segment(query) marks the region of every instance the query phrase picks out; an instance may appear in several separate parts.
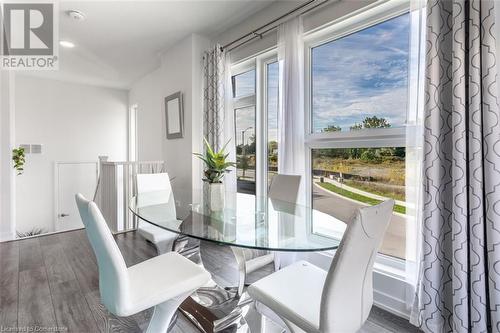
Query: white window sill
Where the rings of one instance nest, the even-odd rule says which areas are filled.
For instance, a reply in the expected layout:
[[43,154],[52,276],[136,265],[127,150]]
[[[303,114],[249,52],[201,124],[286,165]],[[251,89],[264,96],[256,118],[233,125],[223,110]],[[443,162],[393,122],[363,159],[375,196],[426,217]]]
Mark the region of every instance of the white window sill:
[[[374,271],[385,274],[403,281],[405,280],[405,261],[401,259],[388,256],[381,254],[379,254],[376,260],[374,267]],[[326,256],[331,260],[335,254],[335,250],[331,251],[327,251],[316,253],[319,255]]]

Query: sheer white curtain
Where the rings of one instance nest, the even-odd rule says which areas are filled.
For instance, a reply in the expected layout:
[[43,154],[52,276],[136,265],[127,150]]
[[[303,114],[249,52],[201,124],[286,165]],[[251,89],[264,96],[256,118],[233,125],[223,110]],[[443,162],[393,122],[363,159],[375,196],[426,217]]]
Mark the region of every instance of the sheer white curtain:
[[415,296],[415,287],[417,283],[419,272],[422,235],[421,229],[422,211],[422,174],[423,152],[423,116],[424,94],[424,82],[425,68],[424,64],[425,52],[425,0],[413,0],[411,5],[410,14],[411,25],[410,34],[409,77],[409,93],[407,113],[406,152],[406,201],[407,205],[406,232],[406,291],[406,303],[408,310],[413,307]]
[[280,25],[278,29],[278,57],[280,69],[278,130],[278,172],[284,174],[290,174],[301,175],[302,179],[299,192],[298,203],[305,204],[305,155],[304,132],[304,50],[302,35],[302,19],[298,17],[290,20]]
[[[225,113],[224,117],[225,119],[223,129],[223,143],[229,142],[226,148],[226,152],[229,154],[228,159],[229,161],[236,162],[236,147],[235,126],[234,111],[232,103],[231,88],[232,84],[231,79],[231,70],[230,53],[227,52],[224,60],[225,71],[224,82],[226,95],[225,102]],[[231,193],[237,193],[237,175],[236,168],[232,168],[231,172],[225,176],[225,186],[227,191]]]
[[[302,19],[298,17],[281,24],[278,28],[279,91],[278,136],[278,173],[285,174],[302,175],[297,202],[304,205],[306,201],[305,176],[305,161],[304,122],[304,53]],[[275,265],[283,267],[297,261],[297,253],[282,253],[278,252],[275,256]],[[279,224],[284,226],[295,227],[294,221],[283,221]],[[279,219],[294,219],[289,214],[280,214]],[[280,233],[287,234],[290,230],[279,230]]]

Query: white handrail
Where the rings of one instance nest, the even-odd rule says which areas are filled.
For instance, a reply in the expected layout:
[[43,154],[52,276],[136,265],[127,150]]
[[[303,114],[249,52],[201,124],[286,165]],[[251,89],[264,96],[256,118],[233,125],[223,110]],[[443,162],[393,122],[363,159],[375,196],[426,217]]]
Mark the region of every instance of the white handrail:
[[133,162],[127,161],[104,161],[104,160],[100,163],[103,165],[139,165],[141,166],[146,165],[150,165],[154,164],[163,165],[164,163],[164,161],[137,161]]

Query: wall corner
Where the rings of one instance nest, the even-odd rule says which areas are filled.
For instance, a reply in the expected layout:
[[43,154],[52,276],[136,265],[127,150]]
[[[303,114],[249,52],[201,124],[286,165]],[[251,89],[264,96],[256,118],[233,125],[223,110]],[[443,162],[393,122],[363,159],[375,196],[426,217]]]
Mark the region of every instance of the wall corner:
[[11,158],[11,152],[15,145],[15,107],[14,103],[15,89],[14,82],[15,78],[14,73],[5,71],[0,71],[0,241],[10,240],[15,239],[16,235],[15,226],[16,197],[15,192],[15,174],[12,167]]

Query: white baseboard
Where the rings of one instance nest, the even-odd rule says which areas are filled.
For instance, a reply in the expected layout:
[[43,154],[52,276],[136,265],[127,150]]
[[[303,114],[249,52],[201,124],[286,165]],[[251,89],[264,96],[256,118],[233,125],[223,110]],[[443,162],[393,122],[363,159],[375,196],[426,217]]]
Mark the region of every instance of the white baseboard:
[[408,310],[407,310],[405,301],[394,297],[385,293],[379,291],[374,288],[374,304],[378,307],[383,309],[393,314],[406,319],[409,320],[410,316]]
[[12,240],[16,238],[14,233],[9,232],[4,232],[0,233],[0,242],[2,242]]
[[79,230],[83,230],[86,228],[77,228],[75,229],[63,230],[48,232],[36,235],[19,238],[16,237],[16,235],[6,234],[9,235],[4,238],[3,238],[1,232],[0,235],[0,242],[4,242],[15,241],[24,240],[32,238],[42,237],[57,234],[70,232]]

